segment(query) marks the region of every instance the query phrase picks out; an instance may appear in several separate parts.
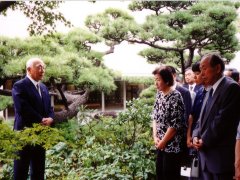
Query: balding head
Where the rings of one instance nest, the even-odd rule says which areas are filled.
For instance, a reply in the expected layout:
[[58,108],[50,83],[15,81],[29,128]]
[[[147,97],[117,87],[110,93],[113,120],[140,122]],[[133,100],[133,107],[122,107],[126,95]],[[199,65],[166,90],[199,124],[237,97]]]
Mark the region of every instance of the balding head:
[[36,57],[29,59],[26,63],[26,69],[31,68],[29,67],[33,67],[33,65],[37,62],[42,62],[44,65],[44,63],[40,58]]
[[224,62],[220,56],[215,54],[208,54],[204,56],[203,56],[200,63],[200,67],[202,76],[203,79],[205,84],[208,86],[210,85],[211,86],[215,84],[223,75],[223,72],[225,68]]
[[216,67],[218,65],[220,66],[221,70],[220,69],[221,73],[223,73],[225,69],[225,65],[223,60],[220,55],[213,53],[209,53],[202,57],[201,61],[205,59],[208,59],[210,64],[212,68]]

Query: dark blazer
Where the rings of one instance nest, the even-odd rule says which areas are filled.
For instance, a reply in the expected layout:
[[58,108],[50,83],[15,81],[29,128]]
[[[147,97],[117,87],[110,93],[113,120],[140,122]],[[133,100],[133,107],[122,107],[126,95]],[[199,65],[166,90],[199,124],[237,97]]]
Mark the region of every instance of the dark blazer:
[[25,127],[31,127],[33,123],[40,123],[43,117],[49,117],[53,118],[54,116],[53,108],[51,106],[50,96],[47,88],[45,85],[41,83],[40,86],[42,98],[41,97],[38,92],[36,88],[29,78],[25,77],[25,78],[15,83],[12,90],[12,94],[14,102],[15,117],[14,128],[16,130],[21,130]]
[[206,90],[204,90],[204,87],[202,87],[197,91],[196,96],[192,107],[191,114],[193,118],[192,131],[195,127],[197,122],[198,121],[202,106],[203,102],[206,92]]
[[185,111],[184,109],[184,123],[187,127],[188,122],[188,118],[191,112],[192,104],[191,96],[189,90],[181,86],[177,85],[176,88],[177,91],[179,91],[183,99]]
[[211,103],[210,102],[209,107],[206,111],[204,116],[198,123],[193,133],[193,137],[197,136],[203,140],[203,146],[200,151],[201,165],[203,169],[207,168],[209,172],[216,174],[220,173],[229,173],[233,172],[234,166],[234,153],[235,143],[237,128],[240,117],[240,113],[239,109],[240,105],[240,86],[230,78],[224,77],[215,91],[213,95]]

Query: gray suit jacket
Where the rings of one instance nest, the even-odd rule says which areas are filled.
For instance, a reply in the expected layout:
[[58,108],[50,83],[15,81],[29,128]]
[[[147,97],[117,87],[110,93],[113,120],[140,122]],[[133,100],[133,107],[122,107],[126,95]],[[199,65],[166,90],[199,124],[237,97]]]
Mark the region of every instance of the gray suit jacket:
[[240,103],[240,86],[230,78],[225,77],[221,82],[214,93],[209,107],[206,111],[204,116],[198,123],[193,133],[193,137],[200,137],[203,141],[203,147],[200,151],[201,164],[203,169],[207,168],[209,172],[216,173],[223,173],[232,172],[234,169],[234,153],[235,143],[237,128],[239,122],[240,116],[240,109],[239,111]]

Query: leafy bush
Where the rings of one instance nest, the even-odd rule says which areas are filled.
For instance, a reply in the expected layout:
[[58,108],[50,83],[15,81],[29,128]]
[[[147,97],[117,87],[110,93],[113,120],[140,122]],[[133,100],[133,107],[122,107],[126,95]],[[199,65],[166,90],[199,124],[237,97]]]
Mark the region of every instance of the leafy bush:
[[5,96],[1,96],[0,94],[0,111],[4,110],[5,109],[13,104],[12,97]]
[[13,159],[18,158],[16,155],[16,151],[20,150],[26,145],[40,145],[44,147],[45,149],[49,149],[59,142],[64,140],[64,139],[60,132],[56,128],[52,128],[47,126],[43,126],[39,124],[35,124],[34,123],[33,128],[25,128],[24,130],[20,131],[13,131],[11,127],[7,124],[3,123],[0,123],[0,163],[3,164],[2,170],[0,173],[0,179],[12,179],[12,170],[11,171],[8,169],[12,169],[12,166]]
[[[153,109],[149,106],[145,105],[138,99],[128,103],[128,109],[124,112],[119,113],[118,117],[115,119],[108,117],[103,117],[99,119],[91,119],[88,123],[84,125],[73,119],[66,123],[57,127],[62,131],[69,132],[66,136],[69,141],[66,143],[60,143],[47,152],[46,171],[46,175],[47,179],[80,179],[84,180],[99,179],[154,179],[154,169],[155,167],[150,124],[150,114]],[[84,120],[84,114],[85,118],[89,118],[88,114],[82,109],[84,112],[80,119]]]
[[[10,129],[5,130],[6,136],[13,139],[18,137],[16,141],[24,142],[21,146],[28,144],[39,144],[48,149],[46,153],[46,169],[45,173],[46,179],[72,180],[119,179],[133,179],[137,180],[142,179],[155,179],[154,168],[155,170],[154,153],[150,122],[151,124],[150,114],[152,110],[152,105],[145,104],[143,100],[135,99],[128,103],[128,109],[118,114],[117,118],[105,117],[101,117],[95,120],[84,107],[81,107],[78,115],[78,119],[72,119],[67,122],[56,125],[57,130],[37,125],[33,128],[27,129],[17,134]],[[4,166],[0,177],[3,179],[12,179],[12,161],[8,161]],[[8,147],[13,147],[9,144],[15,144],[9,142]],[[15,148],[8,152],[15,152]],[[1,128],[0,132],[3,132],[4,128]]]

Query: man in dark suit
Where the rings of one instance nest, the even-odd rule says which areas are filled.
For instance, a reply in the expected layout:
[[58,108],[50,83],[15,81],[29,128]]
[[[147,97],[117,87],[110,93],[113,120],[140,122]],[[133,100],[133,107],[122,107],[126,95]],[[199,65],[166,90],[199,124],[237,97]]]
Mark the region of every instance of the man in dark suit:
[[238,128],[236,140],[235,153],[235,176],[236,180],[240,180],[240,124],[239,122]]
[[[50,126],[53,122],[54,112],[51,106],[50,97],[47,87],[39,81],[43,78],[45,71],[45,65],[41,59],[37,58],[33,58],[27,61],[26,66],[27,74],[25,78],[15,83],[12,90],[12,94],[14,103],[15,117],[14,126],[14,130],[22,130],[26,127],[32,127],[33,123],[39,123],[45,126]],[[38,145],[34,146],[26,145],[22,150],[18,152],[19,158],[20,159],[14,160],[14,180],[26,180],[28,176],[29,164],[30,166],[30,176],[32,180],[44,180],[45,160],[45,149]]]
[[186,83],[182,85],[184,86],[183,87],[189,90],[189,91],[193,91],[193,92],[197,93],[197,92],[202,86],[203,85],[196,84],[195,81],[194,76],[194,72],[193,72],[191,67],[190,67],[186,69],[185,72],[185,79]]
[[177,83],[176,78],[177,74],[175,69],[174,67],[169,65],[170,66],[166,66],[170,69],[174,79],[174,85],[172,85],[176,88],[175,89],[179,91],[183,99],[184,105],[184,123],[187,128],[188,125],[188,118],[190,114],[192,106],[192,102],[190,92],[185,88],[181,86]]
[[234,174],[234,152],[237,128],[240,116],[239,106],[240,108],[240,86],[230,78],[222,76],[225,68],[224,63],[220,56],[213,54],[208,54],[201,58],[200,68],[203,80],[206,85],[212,87],[207,94],[202,107],[199,120],[193,134],[193,146],[199,150],[201,162],[202,174],[204,180],[229,180],[233,178]]
[[192,110],[188,120],[188,126],[187,139],[187,143],[188,147],[192,147],[192,132],[194,129],[199,118],[199,117],[201,110],[202,104],[206,93],[208,89],[203,80],[201,75],[200,66],[200,62],[196,62],[196,63],[192,65],[192,70],[194,73],[195,77],[195,81],[196,85],[201,85],[202,87],[198,89],[192,108]]

